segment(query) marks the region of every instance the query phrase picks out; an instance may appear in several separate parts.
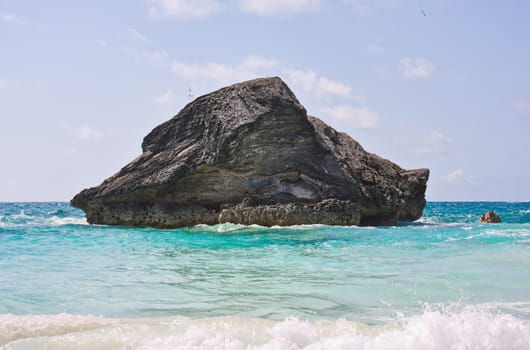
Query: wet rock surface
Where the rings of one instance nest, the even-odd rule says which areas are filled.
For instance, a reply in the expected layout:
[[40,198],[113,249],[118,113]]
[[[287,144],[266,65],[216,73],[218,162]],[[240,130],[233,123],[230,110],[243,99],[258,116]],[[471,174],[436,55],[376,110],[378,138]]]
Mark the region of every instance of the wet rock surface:
[[429,173],[428,169],[406,170],[387,160],[365,151],[360,144],[344,133],[340,133],[317,118],[308,116],[305,109],[284,82],[279,78],[261,78],[233,85],[200,97],[183,108],[176,116],[152,130],[143,140],[141,155],[98,186],[84,190],[72,198],[71,205],[85,211],[88,223],[133,226],[152,226],[166,228],[227,222],[266,225],[322,224],[341,225],[390,225],[400,221],[411,221],[420,218],[425,204],[425,191]]
[[501,219],[500,218],[494,211],[490,210],[482,215],[480,219],[480,223],[501,223]]

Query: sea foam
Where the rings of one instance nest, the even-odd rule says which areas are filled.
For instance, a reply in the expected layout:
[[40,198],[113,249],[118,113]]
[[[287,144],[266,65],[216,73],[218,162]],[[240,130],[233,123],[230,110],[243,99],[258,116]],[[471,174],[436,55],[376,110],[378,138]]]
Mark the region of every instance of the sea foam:
[[526,350],[530,348],[530,322],[511,315],[491,311],[485,306],[466,306],[457,311],[427,308],[421,315],[404,318],[393,323],[378,325],[368,325],[343,319],[332,321],[323,320],[311,321],[289,318],[282,321],[231,316],[194,319],[181,317],[171,318],[115,319],[91,316],[77,316],[65,314],[32,316],[0,315],[0,344],[2,349],[177,349],[364,349],[398,349],[402,350],[431,349],[517,349]]
[[86,218],[72,217],[65,217],[61,218],[56,216],[54,216],[48,219],[47,219],[49,224],[52,225],[59,225],[57,226],[64,225],[88,225]]
[[45,226],[79,225],[89,225],[85,217],[62,217],[56,216],[28,215],[22,210],[19,214],[5,215],[0,215],[0,227],[16,227],[36,225]]

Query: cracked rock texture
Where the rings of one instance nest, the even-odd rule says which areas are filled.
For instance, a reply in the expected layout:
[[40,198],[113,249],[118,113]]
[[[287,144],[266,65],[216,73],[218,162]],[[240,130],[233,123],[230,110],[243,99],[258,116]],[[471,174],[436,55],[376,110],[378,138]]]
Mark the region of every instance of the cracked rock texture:
[[399,221],[413,221],[421,216],[425,203],[425,191],[429,173],[428,169],[405,170],[385,159],[365,151],[360,144],[344,133],[340,133],[317,118],[307,115],[306,111],[289,88],[279,77],[257,79],[236,84],[200,97],[183,108],[176,116],[152,130],[143,140],[141,155],[98,186],[83,190],[72,199],[71,204],[85,211],[88,223],[133,226],[152,226],[166,228],[226,222],[265,225],[323,224],[338,225],[391,225]]

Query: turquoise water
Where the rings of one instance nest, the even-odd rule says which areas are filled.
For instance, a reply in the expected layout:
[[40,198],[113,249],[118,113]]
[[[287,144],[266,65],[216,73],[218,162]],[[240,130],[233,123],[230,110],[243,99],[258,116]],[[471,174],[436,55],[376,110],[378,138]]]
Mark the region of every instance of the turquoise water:
[[[296,349],[300,348],[435,349],[461,348],[530,349],[530,203],[498,203],[428,203],[423,217],[418,222],[390,227],[336,227],[316,225],[269,228],[228,224],[168,230],[87,225],[82,212],[64,203],[0,203],[0,347],[8,349],[61,348],[93,348],[96,341],[99,348],[253,348]],[[503,224],[478,224],[480,215],[491,208],[503,218]]]

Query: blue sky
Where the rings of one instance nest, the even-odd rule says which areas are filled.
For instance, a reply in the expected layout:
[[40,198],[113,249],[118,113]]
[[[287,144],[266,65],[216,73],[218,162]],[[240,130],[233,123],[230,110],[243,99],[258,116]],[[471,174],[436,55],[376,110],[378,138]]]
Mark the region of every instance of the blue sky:
[[141,139],[154,127],[174,115],[188,102],[189,87],[195,97],[234,82],[261,76],[281,76],[310,112],[359,141],[365,148],[408,168],[427,167],[431,169],[427,200],[530,200],[530,44],[530,1],[335,0],[192,0],[36,1],[0,0],[0,145],[2,152],[0,179],[0,201],[31,201],[68,200],[81,189],[96,185],[140,154]]

